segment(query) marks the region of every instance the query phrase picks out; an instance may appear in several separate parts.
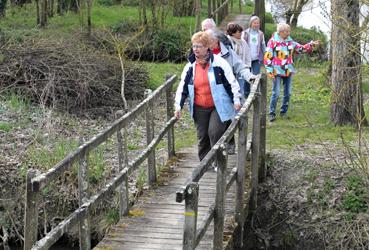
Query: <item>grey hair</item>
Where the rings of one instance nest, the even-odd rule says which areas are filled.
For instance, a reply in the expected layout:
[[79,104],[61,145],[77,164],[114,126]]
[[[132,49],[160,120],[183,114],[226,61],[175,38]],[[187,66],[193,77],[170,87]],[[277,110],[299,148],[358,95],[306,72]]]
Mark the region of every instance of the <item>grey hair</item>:
[[215,29],[209,29],[205,31],[205,32],[211,36],[211,38],[218,40],[222,40],[220,39],[224,36],[223,31],[222,33],[219,29],[213,28]]
[[249,21],[249,25],[251,28],[252,23],[257,20],[260,21],[260,18],[257,16],[252,16]]
[[204,27],[207,26],[208,26],[208,29],[212,29],[216,27],[216,23],[215,23],[214,19],[210,18],[206,18],[208,19],[203,20],[201,24],[202,29],[204,32]]
[[291,30],[290,25],[289,25],[285,23],[281,23],[277,25],[277,32],[279,33],[285,30]]

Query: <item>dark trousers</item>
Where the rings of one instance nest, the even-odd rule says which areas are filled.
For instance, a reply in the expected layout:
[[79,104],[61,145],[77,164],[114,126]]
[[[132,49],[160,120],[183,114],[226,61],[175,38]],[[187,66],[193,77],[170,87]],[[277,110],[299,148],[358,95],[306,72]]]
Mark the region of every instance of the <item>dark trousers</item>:
[[227,127],[226,123],[222,122],[215,108],[202,108],[195,105],[194,110],[194,119],[197,131],[198,145],[198,154],[200,161],[202,160],[211,149],[213,145],[215,145],[225,131]]

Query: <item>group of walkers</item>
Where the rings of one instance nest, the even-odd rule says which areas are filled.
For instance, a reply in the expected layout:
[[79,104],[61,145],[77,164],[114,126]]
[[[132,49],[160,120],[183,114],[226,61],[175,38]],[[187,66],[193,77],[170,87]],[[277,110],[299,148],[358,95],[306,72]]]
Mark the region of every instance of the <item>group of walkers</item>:
[[[260,72],[261,66],[264,62],[267,75],[273,79],[272,94],[269,111],[269,122],[274,122],[276,118],[276,107],[279,95],[281,82],[284,86],[284,97],[280,113],[282,117],[286,115],[291,93],[291,78],[294,71],[292,56],[295,52],[311,51],[313,46],[319,44],[319,41],[313,41],[305,45],[301,45],[291,39],[289,24],[279,24],[276,31],[265,47],[264,33],[260,29],[260,19],[256,16],[251,16],[249,24],[249,28],[244,30],[239,24],[229,23],[225,34],[217,29],[213,19],[205,19],[202,23],[202,31],[196,33],[191,37],[192,48],[188,61],[182,73],[180,82],[176,92],[175,103],[175,116],[179,119],[186,99],[189,98],[189,111],[195,123],[198,141],[198,156],[201,161],[221,137],[232,121],[243,102],[250,92],[250,85]],[[233,137],[227,149],[229,154],[235,154],[235,143]]]

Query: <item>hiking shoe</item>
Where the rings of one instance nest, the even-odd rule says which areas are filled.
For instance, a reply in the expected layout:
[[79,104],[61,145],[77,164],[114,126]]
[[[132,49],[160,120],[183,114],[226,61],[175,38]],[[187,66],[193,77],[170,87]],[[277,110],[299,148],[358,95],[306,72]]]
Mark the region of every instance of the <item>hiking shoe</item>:
[[274,114],[270,114],[269,116],[269,120],[270,122],[274,122],[276,120],[276,116]]

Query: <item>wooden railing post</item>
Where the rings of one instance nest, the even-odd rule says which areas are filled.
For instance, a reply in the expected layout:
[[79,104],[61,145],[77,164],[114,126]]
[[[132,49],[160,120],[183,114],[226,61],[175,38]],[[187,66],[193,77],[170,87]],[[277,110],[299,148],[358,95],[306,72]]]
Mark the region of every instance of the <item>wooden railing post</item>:
[[[153,103],[148,103],[148,105],[146,109],[146,131],[147,145],[149,145],[153,139],[154,137],[154,121],[152,111],[153,113],[152,104]],[[151,185],[156,182],[157,177],[156,176],[156,172],[155,153],[155,149],[153,149],[151,153],[150,153],[148,157],[147,173],[148,181],[148,185]]]
[[[87,156],[86,152],[83,152],[83,156],[80,158],[79,165],[78,178],[79,204],[80,208],[89,198],[89,188],[88,171]],[[91,234],[90,215],[88,210],[85,217],[79,221],[79,245],[81,250],[91,250]],[[80,139],[80,145],[84,144],[83,143],[83,139]]]
[[248,119],[246,114],[240,117],[239,124],[238,150],[237,174],[236,185],[236,199],[235,216],[235,220],[237,224],[234,235],[234,243],[235,249],[241,249],[243,245],[243,238],[245,214],[245,209],[244,211],[245,203],[244,195],[245,183],[245,175],[247,156],[247,135]]
[[216,192],[215,202],[214,219],[214,229],[213,250],[223,250],[223,242],[224,222],[225,214],[224,210],[225,204],[226,172],[227,164],[227,154],[224,145],[221,145],[220,149],[216,152],[217,171]]
[[[124,168],[128,166],[128,157],[127,136],[127,132],[125,126],[123,129],[123,136],[121,131],[119,129],[117,132],[117,136],[118,158],[118,172],[121,172]],[[129,174],[125,175],[123,183],[120,185],[119,190],[119,210],[120,218],[121,218],[126,215],[128,215],[129,209],[129,194],[128,179],[128,175]]]
[[260,115],[260,160],[259,177],[259,181],[263,181],[266,177],[266,171],[267,173],[266,164],[266,125],[267,103],[267,97],[266,99],[267,91],[267,78],[265,74],[262,74],[262,76],[260,80],[260,91],[261,97],[260,95],[261,100]]
[[197,225],[198,205],[199,187],[198,183],[192,182],[187,187],[185,194],[185,218],[184,225],[183,246],[183,250],[194,250],[196,246],[196,235]]
[[27,173],[26,182],[26,193],[25,216],[24,239],[24,250],[30,250],[33,244],[37,241],[38,225],[38,205],[39,193],[32,190],[32,186],[31,182],[32,178],[36,176],[36,170],[30,168]]
[[[174,127],[171,127],[168,132],[167,136],[168,144],[168,159],[169,159],[174,156],[175,156],[175,150],[174,131]],[[172,118],[174,114],[173,110],[172,91],[172,87],[169,87],[166,91],[166,99],[167,117],[167,121],[171,119],[171,116]],[[170,75],[168,75],[167,74],[166,79],[167,81],[170,77]]]
[[258,185],[259,163],[260,140],[260,104],[261,100],[260,95],[257,95],[256,98],[253,103],[253,125],[252,136],[251,153],[252,151],[251,158],[251,189],[250,208],[251,210],[255,210],[257,206],[257,191]]

